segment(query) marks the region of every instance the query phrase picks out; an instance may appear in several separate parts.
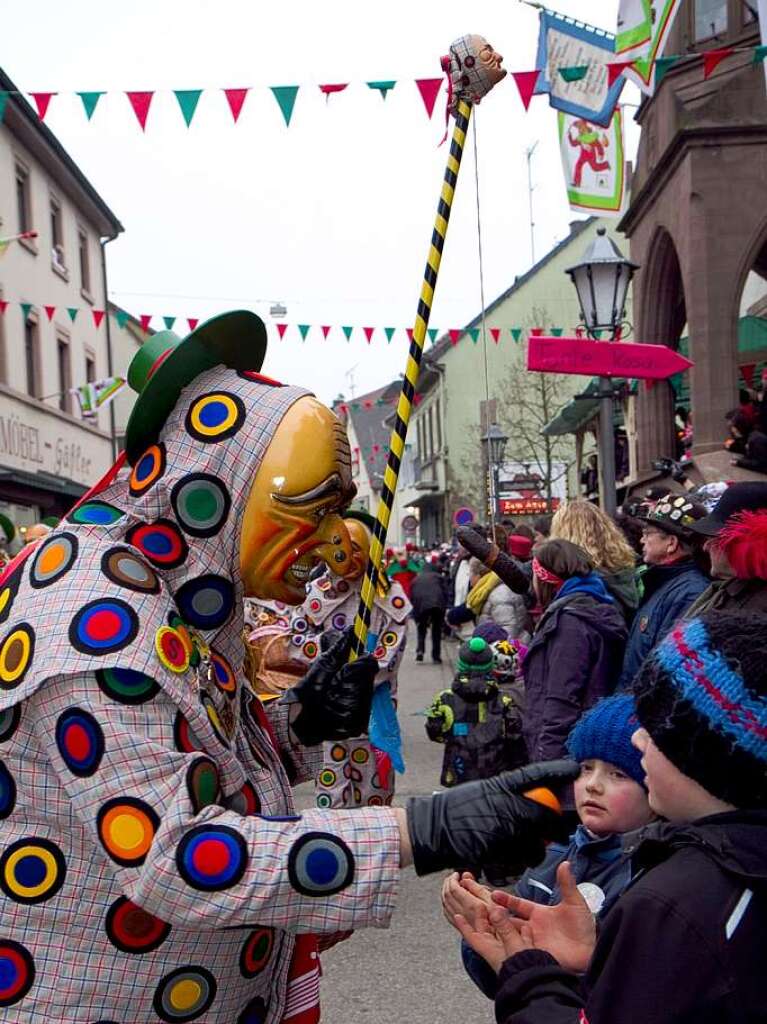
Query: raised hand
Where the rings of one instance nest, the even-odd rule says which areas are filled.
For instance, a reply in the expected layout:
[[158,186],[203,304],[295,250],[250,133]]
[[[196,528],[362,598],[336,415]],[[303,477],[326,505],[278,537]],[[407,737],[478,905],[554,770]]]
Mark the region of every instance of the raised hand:
[[489,908],[481,901],[472,924],[461,914],[455,916],[454,924],[464,939],[497,973],[507,958],[525,949],[534,948],[529,926],[525,923],[512,918],[509,913],[498,906]]
[[493,908],[490,889],[477,883],[472,874],[464,871],[463,875],[453,873],[447,876],[443,884],[441,896],[443,911],[446,918],[452,926],[456,927],[456,917],[460,916],[467,920],[472,927],[476,929],[478,909],[484,908],[486,912]]

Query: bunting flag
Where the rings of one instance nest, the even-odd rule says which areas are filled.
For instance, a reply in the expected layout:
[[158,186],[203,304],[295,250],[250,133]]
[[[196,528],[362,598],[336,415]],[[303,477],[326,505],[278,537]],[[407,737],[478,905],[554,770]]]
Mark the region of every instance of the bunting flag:
[[248,88],[227,88],[223,90],[235,124],[237,122],[249,90]]
[[559,112],[558,123],[561,155],[569,203],[572,210],[614,217],[622,215],[625,205],[625,166],[621,112],[618,107],[614,113],[608,128],[603,128],[582,118]]
[[290,86],[279,86],[271,87],[271,91],[278,104],[284,119],[287,128],[289,127],[299,87],[295,85]]
[[439,332],[437,328],[428,328],[427,333],[433,346],[436,342]]
[[452,345],[455,346],[457,345],[459,340],[462,333],[460,329],[449,329],[448,334],[449,338]]
[[321,328],[323,339],[327,340],[331,327],[328,325],[322,325]]
[[118,325],[121,329],[125,327],[131,316],[126,312],[122,310],[118,310],[115,314],[115,319]]
[[490,333],[493,340],[496,345],[498,344],[500,337],[500,328],[494,327],[490,327]]
[[529,106],[533,95],[535,94],[540,73],[538,69],[531,71],[511,72],[516,84],[525,110],[529,110]]
[[75,307],[68,307],[67,312],[72,323],[75,323],[79,309]]
[[99,328],[104,318],[105,314],[104,310],[97,309],[93,309],[92,312],[93,321],[96,328]]
[[378,90],[383,100],[385,100],[389,91],[393,89],[396,84],[396,80],[389,80],[385,81],[371,81],[366,83],[370,89]]
[[302,341],[305,341],[307,336],[310,329],[310,325],[304,324],[299,324],[298,327]]
[[391,343],[392,338],[395,332],[395,327],[385,327],[384,332],[386,337],[387,343]]
[[46,314],[48,321],[51,322],[56,311],[56,307],[51,305],[46,305],[43,307]]
[[586,119],[601,126],[609,124],[625,81],[622,75],[618,75],[610,84],[607,66],[615,55],[615,37],[601,30],[547,10],[541,10],[540,25],[536,65],[540,72],[536,88],[536,93],[548,93],[550,105],[559,111]]
[[519,343],[522,333],[522,328],[511,328],[511,332],[513,339],[515,343]]
[[8,101],[10,94],[6,91],[2,91],[0,94],[0,123],[3,120]]
[[428,117],[432,117],[437,97],[439,93],[443,80],[442,78],[430,78],[426,79],[416,79],[416,85],[423,101]]
[[81,99],[87,120],[90,121],[100,98],[104,95],[104,91],[81,92],[76,93]]
[[152,314],[141,314],[139,318],[141,330],[145,333],[148,332],[152,317]]
[[709,50],[703,54],[704,79],[707,79],[724,59],[734,53],[734,49],[730,47]]
[[199,318],[190,317],[186,319],[190,333],[194,331],[199,323]]
[[44,121],[52,97],[58,94],[54,92],[33,92],[29,94],[34,101],[40,121]]
[[201,88],[191,90],[174,90],[174,94],[178,102],[183,117],[187,127],[190,127],[202,92]]
[[349,343],[353,329],[353,326],[343,326],[342,329],[347,341]]
[[33,308],[33,304],[26,302],[21,302],[20,306],[25,323],[29,318],[31,312]]
[[363,327],[363,331],[368,344],[370,344],[375,328],[373,327]]
[[154,95],[153,91],[130,91],[126,93],[142,131],[145,131],[147,119],[152,100]]
[[6,311],[10,301],[0,299],[0,315],[4,315]]
[[476,345],[478,341],[480,332],[479,328],[471,328],[467,332],[471,338],[472,342]]
[[327,102],[331,94],[337,93],[345,90],[349,83],[342,83],[340,84],[323,84],[319,85],[320,90],[325,96]]
[[[681,0],[650,0],[650,38],[648,42],[637,47],[640,53],[633,62],[631,68],[626,68],[625,77],[635,83],[647,96],[652,94],[670,65],[663,68],[660,78],[657,77],[658,59],[662,56],[672,27],[681,5]],[[644,10],[639,10],[640,20],[644,15]],[[629,5],[636,9],[636,4]]]
[[280,340],[284,338],[285,333],[287,329],[287,324],[283,323],[279,323],[281,324],[277,324],[277,329]]
[[166,330],[172,330],[177,318],[174,316],[163,316],[163,320]]

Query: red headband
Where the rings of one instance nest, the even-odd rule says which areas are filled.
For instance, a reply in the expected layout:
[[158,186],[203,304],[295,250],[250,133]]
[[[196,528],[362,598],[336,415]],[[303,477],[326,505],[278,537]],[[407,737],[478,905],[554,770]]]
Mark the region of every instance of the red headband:
[[547,583],[552,584],[558,587],[564,583],[564,580],[543,566],[535,556],[532,561],[532,569],[535,576],[540,580]]

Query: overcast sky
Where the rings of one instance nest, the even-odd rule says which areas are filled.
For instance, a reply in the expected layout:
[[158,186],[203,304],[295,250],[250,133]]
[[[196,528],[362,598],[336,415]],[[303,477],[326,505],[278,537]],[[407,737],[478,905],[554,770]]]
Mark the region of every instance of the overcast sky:
[[[367,346],[360,327],[412,326],[446,153],[438,144],[444,129],[444,92],[430,123],[412,79],[440,76],[439,59],[456,35],[481,32],[498,48],[511,71],[535,67],[538,13],[514,0],[390,0],[385,5],[362,0],[282,0],[278,3],[238,0],[97,0],[36,0],[5,11],[0,62],[21,90],[67,92],[53,100],[47,122],[125,226],[125,234],[108,247],[111,298],[132,312],[205,317],[230,308],[251,307],[267,319],[270,302],[281,300],[288,308],[287,322],[338,327],[325,342],[317,328],[302,345],[293,326],[284,342],[271,342],[264,372],[312,388],[326,401],[350,389],[350,370],[357,395],[381,385],[403,371],[407,344],[403,329],[387,347],[382,331]],[[491,300],[531,266],[526,148],[539,141],[533,160],[535,241],[537,259],[566,234],[571,215],[566,202],[556,136],[556,115],[541,96],[525,114],[512,79],[506,78],[476,111],[486,299]],[[475,171],[471,140],[463,164],[430,324],[443,330],[461,326],[479,311]],[[190,130],[184,126],[172,89],[254,86],[236,126],[221,92],[203,94]],[[74,90],[125,90],[158,89],[143,135],[123,94],[106,95],[88,123]],[[618,0],[558,0],[557,10],[614,31]],[[301,84],[289,130],[267,86]],[[395,78],[399,83],[384,103],[364,82]],[[317,83],[354,83],[326,103]],[[339,328],[342,323],[360,328],[347,345]],[[631,155],[638,135],[627,109]],[[637,93],[627,86],[622,99],[635,102]]]

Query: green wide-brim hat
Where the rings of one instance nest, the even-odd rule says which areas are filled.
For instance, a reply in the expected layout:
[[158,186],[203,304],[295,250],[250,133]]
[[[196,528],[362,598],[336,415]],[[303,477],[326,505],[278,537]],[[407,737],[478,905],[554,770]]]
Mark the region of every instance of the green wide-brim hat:
[[171,331],[162,331],[151,336],[136,353],[128,370],[128,384],[138,394],[126,428],[125,443],[128,460],[133,465],[148,447],[156,441],[182,390],[202,373],[218,365],[223,365],[237,370],[258,372],[263,364],[267,343],[266,329],[262,320],[252,311],[238,310],[216,316],[200,325],[183,340]]
[[13,522],[8,517],[3,514],[0,514],[0,540],[4,538],[6,543],[10,543],[14,538],[16,534],[16,528]]
[[348,509],[341,513],[343,519],[353,519],[359,521],[364,525],[372,532],[375,526],[376,520],[374,516],[364,510],[356,509]]

